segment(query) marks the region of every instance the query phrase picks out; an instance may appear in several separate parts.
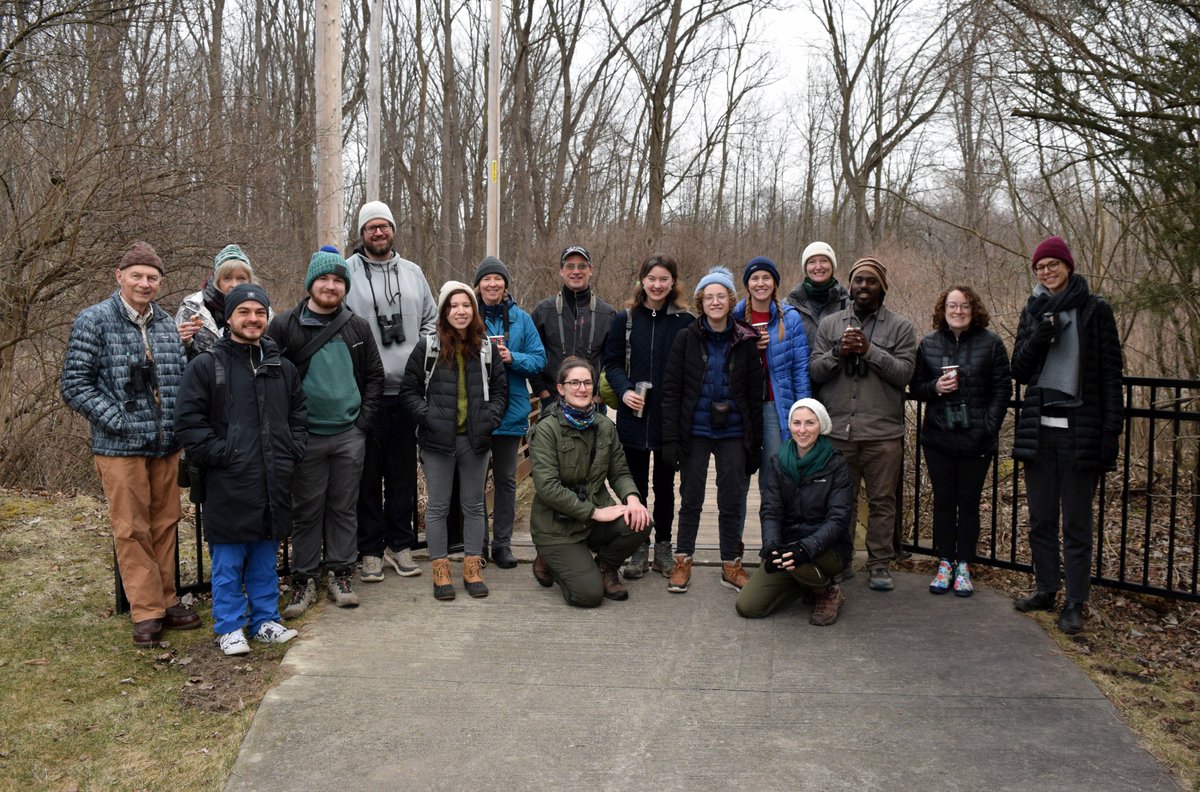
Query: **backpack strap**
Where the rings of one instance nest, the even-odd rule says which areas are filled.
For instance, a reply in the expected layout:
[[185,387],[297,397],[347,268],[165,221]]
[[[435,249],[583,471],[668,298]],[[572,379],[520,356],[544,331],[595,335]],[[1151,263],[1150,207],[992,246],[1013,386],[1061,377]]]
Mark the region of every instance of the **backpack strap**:
[[343,307],[340,313],[327,324],[318,335],[311,339],[307,344],[291,357],[293,364],[301,371],[302,377],[306,376],[308,360],[349,322],[352,314],[349,310]]
[[[440,348],[440,340],[436,334],[425,335],[426,347],[424,363],[425,379],[425,392],[428,396],[428,387],[431,380]],[[490,401],[490,386],[489,382],[492,362],[492,344],[485,340],[480,349],[480,357],[482,376],[482,385],[484,401]]]

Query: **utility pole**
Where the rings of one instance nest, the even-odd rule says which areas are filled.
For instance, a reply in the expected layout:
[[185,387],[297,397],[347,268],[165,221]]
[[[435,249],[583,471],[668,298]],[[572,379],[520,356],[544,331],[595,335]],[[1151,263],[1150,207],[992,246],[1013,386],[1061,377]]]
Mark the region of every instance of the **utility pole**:
[[340,30],[340,0],[316,0],[316,57],[315,64],[316,104],[317,204],[317,244],[334,244],[341,248],[345,230],[343,214],[344,192],[342,177],[341,111],[342,57]]
[[488,150],[486,244],[487,255],[499,257],[499,227],[500,205],[499,162],[500,151],[499,106],[500,55],[501,47],[500,0],[492,0],[491,4],[488,95]]
[[369,34],[368,116],[367,145],[367,168],[365,201],[380,200],[381,122],[381,52],[382,0],[372,0]]

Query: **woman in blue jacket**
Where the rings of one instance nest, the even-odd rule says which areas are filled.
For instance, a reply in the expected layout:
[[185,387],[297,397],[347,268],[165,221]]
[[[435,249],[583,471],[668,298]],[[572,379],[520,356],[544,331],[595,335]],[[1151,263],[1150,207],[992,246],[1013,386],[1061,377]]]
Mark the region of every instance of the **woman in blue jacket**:
[[545,349],[529,314],[517,306],[508,292],[510,277],[506,266],[497,258],[488,256],[480,264],[473,279],[488,337],[494,340],[494,353],[507,372],[509,398],[507,411],[492,437],[492,468],[494,491],[492,522],[491,557],[498,567],[508,569],[517,566],[517,560],[511,549],[511,539],[515,516],[516,472],[520,442],[528,432],[530,408],[528,378],[541,373],[546,365]]
[[[671,543],[675,504],[675,469],[662,460],[662,384],[671,346],[678,332],[692,323],[695,317],[682,302],[678,262],[670,256],[655,254],[644,260],[639,269],[636,289],[627,309],[614,315],[607,337],[605,352],[605,374],[618,400],[616,426],[629,468],[643,503],[648,503],[651,454],[654,458],[653,515],[655,531],[654,570],[669,577],[675,567]],[[649,570],[647,541],[634,554],[623,571],[627,579],[639,579]],[[650,383],[650,388],[641,396],[635,387],[640,382]]]

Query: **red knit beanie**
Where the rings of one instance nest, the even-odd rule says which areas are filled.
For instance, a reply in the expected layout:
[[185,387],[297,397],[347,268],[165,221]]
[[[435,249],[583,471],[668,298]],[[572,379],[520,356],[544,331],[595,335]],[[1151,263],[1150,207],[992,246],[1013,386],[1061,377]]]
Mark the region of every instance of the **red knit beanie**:
[[1060,236],[1050,236],[1040,243],[1035,250],[1032,257],[1031,266],[1046,258],[1052,258],[1060,260],[1067,264],[1070,271],[1074,272],[1075,266],[1071,252],[1066,242]]

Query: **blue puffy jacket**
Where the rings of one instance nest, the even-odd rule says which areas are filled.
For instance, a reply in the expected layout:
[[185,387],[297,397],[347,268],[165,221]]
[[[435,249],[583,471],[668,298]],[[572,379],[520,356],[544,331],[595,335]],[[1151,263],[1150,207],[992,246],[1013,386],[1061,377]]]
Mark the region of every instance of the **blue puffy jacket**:
[[[767,371],[778,417],[782,441],[789,438],[788,411],[793,403],[799,399],[811,397],[812,393],[809,377],[809,345],[801,315],[798,310],[790,305],[784,305],[782,314],[783,338],[779,339],[780,314],[777,306],[773,301],[770,305],[770,318],[768,326],[768,345],[766,349]],[[733,315],[749,322],[745,299],[736,304]]]
[[89,420],[92,430],[92,451],[95,455],[121,457],[165,457],[179,448],[174,436],[174,419],[177,394],[187,360],[174,320],[154,302],[146,334],[153,360],[158,390],[157,403],[150,385],[134,391],[131,382],[131,366],[144,363],[147,357],[141,329],[130,319],[117,290],[109,299],[86,308],[76,318],[70,334],[60,385],[60,392],[66,404]]
[[505,346],[512,352],[512,362],[506,366],[509,398],[506,412],[499,427],[493,434],[504,436],[524,436],[528,431],[528,422],[530,411],[527,382],[529,378],[540,375],[546,366],[546,351],[529,314],[517,306],[510,296],[506,295],[499,304],[500,309],[507,312],[508,323],[504,321],[504,314],[497,311],[489,311],[489,306],[482,306],[488,336],[505,335]]

